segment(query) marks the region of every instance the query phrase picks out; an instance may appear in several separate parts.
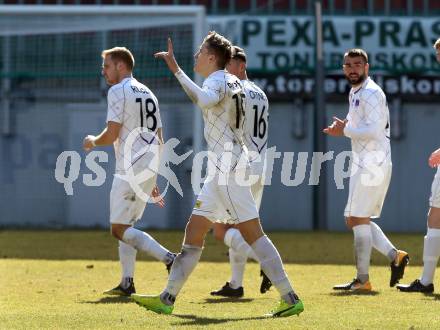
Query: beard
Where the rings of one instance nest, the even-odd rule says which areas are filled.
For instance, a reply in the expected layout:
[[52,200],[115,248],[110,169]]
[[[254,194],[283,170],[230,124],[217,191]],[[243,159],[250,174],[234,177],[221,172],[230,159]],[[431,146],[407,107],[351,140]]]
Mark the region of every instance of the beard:
[[358,85],[362,83],[366,78],[366,76],[364,72],[363,74],[362,74],[358,76],[354,76],[350,77],[349,75],[345,75],[345,77],[350,84],[353,85]]

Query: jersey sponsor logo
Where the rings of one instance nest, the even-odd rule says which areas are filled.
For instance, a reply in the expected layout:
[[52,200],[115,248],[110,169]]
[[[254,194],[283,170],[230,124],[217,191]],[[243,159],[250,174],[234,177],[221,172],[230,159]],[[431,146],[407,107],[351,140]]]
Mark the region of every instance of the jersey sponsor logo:
[[239,81],[237,80],[233,82],[227,82],[227,86],[232,89],[233,88],[242,88],[242,87]]
[[136,195],[134,194],[130,194],[124,197],[125,200],[133,202],[136,201]]

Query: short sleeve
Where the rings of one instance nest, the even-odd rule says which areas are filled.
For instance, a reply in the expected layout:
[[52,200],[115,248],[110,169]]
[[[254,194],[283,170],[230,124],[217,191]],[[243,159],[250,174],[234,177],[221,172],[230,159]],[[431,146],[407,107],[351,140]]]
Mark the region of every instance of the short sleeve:
[[112,122],[123,123],[124,104],[125,100],[122,87],[118,89],[110,88],[107,98],[108,105],[107,114],[107,122],[112,121]]

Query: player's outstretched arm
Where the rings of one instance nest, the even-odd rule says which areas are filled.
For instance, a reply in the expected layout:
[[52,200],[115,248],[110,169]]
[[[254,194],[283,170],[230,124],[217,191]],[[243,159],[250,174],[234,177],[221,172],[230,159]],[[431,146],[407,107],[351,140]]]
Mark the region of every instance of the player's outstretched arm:
[[216,83],[208,83],[204,84],[203,88],[200,87],[191,80],[179,67],[174,57],[172,41],[168,37],[168,52],[159,52],[154,55],[157,58],[162,58],[167,64],[171,72],[173,72],[176,77],[183,88],[185,92],[193,102],[203,109],[209,107],[218,103],[222,97],[219,91],[222,86],[210,86]]
[[436,167],[440,165],[440,148],[439,148],[432,153],[429,158],[429,164],[432,168]]
[[209,108],[216,104],[220,101],[224,94],[224,82],[220,84],[216,81],[205,81],[202,88],[196,84],[180,69],[175,75],[179,82],[182,86],[185,92],[193,102],[203,109]]

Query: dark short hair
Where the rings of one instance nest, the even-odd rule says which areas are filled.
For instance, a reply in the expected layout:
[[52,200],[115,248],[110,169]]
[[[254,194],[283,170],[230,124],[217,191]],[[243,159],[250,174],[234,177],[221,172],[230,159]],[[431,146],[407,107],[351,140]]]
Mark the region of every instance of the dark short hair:
[[347,57],[357,57],[359,56],[363,58],[366,64],[367,62],[368,64],[368,56],[365,50],[358,48],[354,48],[349,50],[344,54],[344,58]]
[[117,62],[123,62],[127,67],[130,71],[132,71],[135,63],[134,58],[131,52],[125,47],[116,47],[109,49],[102,51],[101,57],[105,58],[106,56],[110,56],[112,61]]
[[218,66],[222,69],[224,69],[229,61],[232,57],[232,44],[228,39],[214,31],[210,31],[205,38],[203,42],[207,47],[209,52],[214,54],[216,57]]
[[246,63],[247,59],[247,57],[245,51],[241,48],[237,46],[233,46],[232,57],[234,59],[239,59]]

